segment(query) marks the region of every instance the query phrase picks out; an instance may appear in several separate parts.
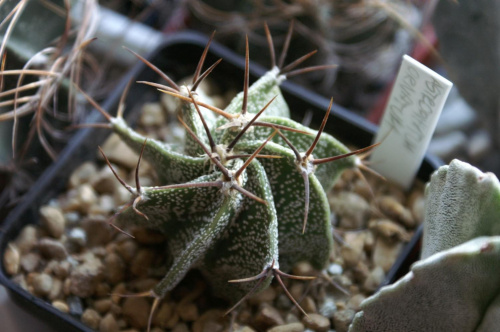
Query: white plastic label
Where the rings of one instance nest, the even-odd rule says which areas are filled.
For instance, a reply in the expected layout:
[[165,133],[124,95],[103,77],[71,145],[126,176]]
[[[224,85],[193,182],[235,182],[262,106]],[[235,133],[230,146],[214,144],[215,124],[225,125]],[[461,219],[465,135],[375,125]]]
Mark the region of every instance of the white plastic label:
[[370,162],[372,168],[387,178],[400,184],[407,189],[410,187],[420,166],[436,126],[440,114],[453,84],[449,81],[407,55],[403,55],[403,60],[381,122],[379,130],[374,141],[383,143],[374,150]]

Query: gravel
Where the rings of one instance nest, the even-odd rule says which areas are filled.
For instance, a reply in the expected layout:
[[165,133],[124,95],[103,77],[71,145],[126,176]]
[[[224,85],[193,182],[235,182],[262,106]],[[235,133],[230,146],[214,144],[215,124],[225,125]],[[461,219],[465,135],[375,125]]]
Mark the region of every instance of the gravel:
[[[232,305],[217,298],[210,290],[201,274],[194,270],[160,302],[152,320],[152,331],[226,331],[231,327],[234,332],[271,331],[346,331],[361,302],[377,289],[402,249],[422,220],[423,184],[416,183],[413,190],[408,193],[367,173],[367,182],[358,178],[354,172],[345,171],[328,196],[335,219],[334,244],[329,263],[324,271],[315,271],[308,262],[298,263],[290,273],[303,276],[316,275],[317,279],[312,281],[286,280],[288,290],[309,315],[305,317],[292,303],[278,284],[273,282],[270,287],[246,300],[231,314],[224,317],[224,312]],[[118,232],[106,223],[119,206],[129,201],[129,193],[117,183],[108,167],[102,162],[87,162],[74,171],[70,179],[67,192],[40,209],[41,225],[27,225],[2,255],[6,269],[16,282],[33,294],[46,300],[59,310],[77,317],[93,329],[104,332],[145,330],[153,301],[150,297],[125,297],[124,295],[148,292],[164,275],[167,262],[164,235],[138,228],[129,230],[136,238],[131,238]],[[113,157],[117,172],[132,184],[137,157],[130,157],[128,149],[122,153],[122,145],[112,139],[104,145],[106,154]],[[149,126],[153,118],[160,118],[157,107],[149,105],[151,114],[142,120]],[[154,173],[143,171],[141,175],[143,183],[155,183]],[[153,136],[161,136],[164,130],[159,127]]]

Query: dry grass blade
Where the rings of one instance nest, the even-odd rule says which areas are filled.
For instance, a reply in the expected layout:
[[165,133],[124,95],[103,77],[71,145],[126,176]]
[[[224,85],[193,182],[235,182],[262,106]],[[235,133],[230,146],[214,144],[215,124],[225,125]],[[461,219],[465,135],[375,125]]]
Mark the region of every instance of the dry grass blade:
[[[6,52],[2,57],[0,69],[0,72],[3,72],[5,69],[5,65],[7,56]],[[3,91],[4,79],[3,75],[0,74],[0,92],[2,92]],[[3,93],[0,93],[0,98],[2,94]]]
[[[6,96],[29,90],[40,87],[41,86],[48,82],[48,80],[47,79],[43,79],[38,81],[30,83],[8,90],[1,92],[0,93],[0,98],[6,97]],[[3,82],[3,78],[2,76],[2,81],[0,82]],[[2,88],[0,88],[0,91],[2,91]],[[3,72],[3,67],[2,70]]]
[[43,76],[56,77],[60,77],[61,75],[62,74],[56,72],[43,70],[32,70],[28,69],[24,70],[24,69],[20,70],[18,69],[16,70],[7,70],[0,73],[2,75],[30,75]]
[[109,113],[102,108],[93,98],[88,95],[77,85],[75,85],[75,86],[80,93],[82,93],[82,94],[90,104],[100,112],[107,120],[111,122],[113,118],[109,115]]
[[[29,0],[21,0],[13,9],[10,13],[14,13],[5,33],[2,42],[0,46],[0,55],[2,58],[5,53],[5,49],[8,41],[13,30],[22,12],[28,1]],[[5,22],[11,16],[9,15],[6,20],[3,21]]]

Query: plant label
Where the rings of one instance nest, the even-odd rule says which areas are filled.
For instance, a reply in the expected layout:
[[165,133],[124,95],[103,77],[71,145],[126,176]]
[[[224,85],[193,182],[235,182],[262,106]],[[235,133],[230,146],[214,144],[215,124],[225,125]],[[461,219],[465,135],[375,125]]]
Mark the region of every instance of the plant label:
[[374,150],[371,159],[372,168],[387,178],[398,183],[407,189],[410,187],[420,166],[436,126],[440,114],[453,84],[449,81],[412,58],[405,54],[382,119],[381,124],[374,141],[383,143]]

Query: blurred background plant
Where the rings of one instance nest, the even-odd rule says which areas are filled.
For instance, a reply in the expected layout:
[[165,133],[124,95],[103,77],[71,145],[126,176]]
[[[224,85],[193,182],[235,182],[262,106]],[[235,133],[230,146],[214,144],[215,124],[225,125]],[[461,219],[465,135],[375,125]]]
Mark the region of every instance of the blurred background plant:
[[421,8],[411,1],[357,0],[335,0],[250,1],[188,0],[187,2],[193,15],[191,22],[192,26],[203,31],[209,31],[216,28],[218,40],[243,54],[244,39],[247,34],[255,54],[254,60],[268,66],[268,60],[263,23],[267,22],[280,48],[284,42],[289,20],[295,20],[296,35],[293,42],[295,46],[290,55],[292,59],[307,50],[318,49],[318,56],[314,57],[315,64],[339,64],[336,69],[311,73],[302,79],[301,83],[326,96],[333,96],[337,103],[363,114],[372,106],[378,94],[392,79],[398,67],[402,55],[411,52],[417,32],[422,23]]

